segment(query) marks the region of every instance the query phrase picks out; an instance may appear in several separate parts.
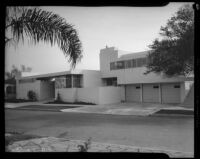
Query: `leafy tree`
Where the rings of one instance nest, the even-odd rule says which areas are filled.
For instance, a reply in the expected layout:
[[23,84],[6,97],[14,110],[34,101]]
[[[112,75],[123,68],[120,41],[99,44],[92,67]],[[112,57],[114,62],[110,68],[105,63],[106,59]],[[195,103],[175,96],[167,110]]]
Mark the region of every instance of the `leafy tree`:
[[165,27],[161,27],[160,32],[161,30],[160,34],[162,38],[161,40],[156,39],[154,40],[152,45],[148,46],[152,49],[148,55],[148,59],[147,70],[144,74],[147,74],[151,72],[159,73],[163,73],[168,76],[179,75],[184,75],[186,76],[192,73],[193,73],[194,67],[194,13],[191,5],[185,5],[179,9],[174,16],[171,17],[168,21]]
[[24,72],[31,72],[32,70],[32,68],[30,67],[26,67],[25,65],[21,65],[21,71]]
[[14,65],[12,65],[12,68],[10,72],[6,71],[8,72],[5,72],[5,78],[8,79],[15,79],[17,75],[19,75],[23,72],[31,72],[32,68],[30,67],[26,67],[25,65],[21,65],[21,70]]
[[81,43],[78,37],[77,31],[73,27],[73,25],[67,23],[64,18],[63,18],[58,15],[51,12],[42,10],[42,9],[30,7],[6,7],[6,25],[5,29],[6,33],[5,39],[5,43],[13,42],[18,43],[21,39],[24,43],[24,36],[29,37],[31,41],[35,44],[42,41],[48,43],[52,45],[57,44],[63,52],[66,57],[69,56],[69,61],[74,69],[77,62],[81,59],[82,55],[81,47]]

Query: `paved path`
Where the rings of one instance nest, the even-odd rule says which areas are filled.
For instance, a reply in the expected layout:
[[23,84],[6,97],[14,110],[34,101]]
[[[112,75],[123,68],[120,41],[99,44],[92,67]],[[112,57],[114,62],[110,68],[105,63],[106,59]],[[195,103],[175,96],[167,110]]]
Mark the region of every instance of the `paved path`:
[[79,140],[85,140],[92,136],[92,142],[103,142],[107,143],[124,145],[140,147],[149,147],[153,149],[158,149],[179,151],[184,152],[193,153],[194,145],[194,121],[193,117],[175,117],[177,116],[169,117],[158,117],[150,116],[146,117],[138,116],[130,116],[96,114],[78,113],[51,112],[39,111],[29,111],[23,110],[5,109],[5,118],[6,132],[22,132],[26,134],[30,134],[42,136],[47,136],[60,137],[68,139]]
[[[9,151],[14,152],[80,152],[80,145],[84,146],[86,141],[80,140],[69,140],[62,138],[48,137],[44,137],[46,138],[40,138],[27,140],[14,142],[14,143],[8,146]],[[154,149],[142,147],[138,147],[123,145],[112,144],[96,142],[90,141],[89,143],[87,140],[88,146],[87,152],[141,152],[160,153],[164,153],[174,158],[176,157],[180,158],[181,157],[194,157],[193,153],[184,152],[168,150],[164,150]]]

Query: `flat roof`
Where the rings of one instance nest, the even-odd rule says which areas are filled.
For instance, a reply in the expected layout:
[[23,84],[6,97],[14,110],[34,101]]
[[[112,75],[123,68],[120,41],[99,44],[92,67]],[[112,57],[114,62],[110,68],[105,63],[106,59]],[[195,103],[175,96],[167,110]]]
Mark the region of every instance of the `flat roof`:
[[83,72],[88,71],[100,71],[98,70],[80,70],[76,69],[74,70],[65,71],[50,73],[42,74],[34,75],[26,76],[22,77],[24,76],[17,78],[19,79],[23,79],[38,78],[43,78],[54,77],[70,74],[83,74]]

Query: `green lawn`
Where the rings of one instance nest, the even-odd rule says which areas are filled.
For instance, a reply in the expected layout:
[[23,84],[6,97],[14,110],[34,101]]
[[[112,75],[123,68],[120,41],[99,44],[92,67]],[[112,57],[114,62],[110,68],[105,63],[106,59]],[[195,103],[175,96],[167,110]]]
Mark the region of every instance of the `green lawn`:
[[97,105],[93,103],[81,102],[66,102],[55,100],[55,101],[44,103],[47,104],[73,104],[86,105]]

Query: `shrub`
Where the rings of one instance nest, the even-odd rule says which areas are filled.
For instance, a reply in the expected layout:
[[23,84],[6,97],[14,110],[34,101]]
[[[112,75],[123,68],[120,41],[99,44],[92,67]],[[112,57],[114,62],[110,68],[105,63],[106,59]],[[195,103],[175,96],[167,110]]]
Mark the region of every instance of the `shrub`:
[[87,152],[91,145],[91,136],[85,143],[84,141],[84,145],[78,145],[79,151],[80,152]]
[[61,102],[62,102],[60,95],[60,93],[58,91],[56,101]]
[[29,92],[28,90],[27,96],[29,100],[36,101],[37,100],[36,95],[36,93],[34,91],[30,90]]

